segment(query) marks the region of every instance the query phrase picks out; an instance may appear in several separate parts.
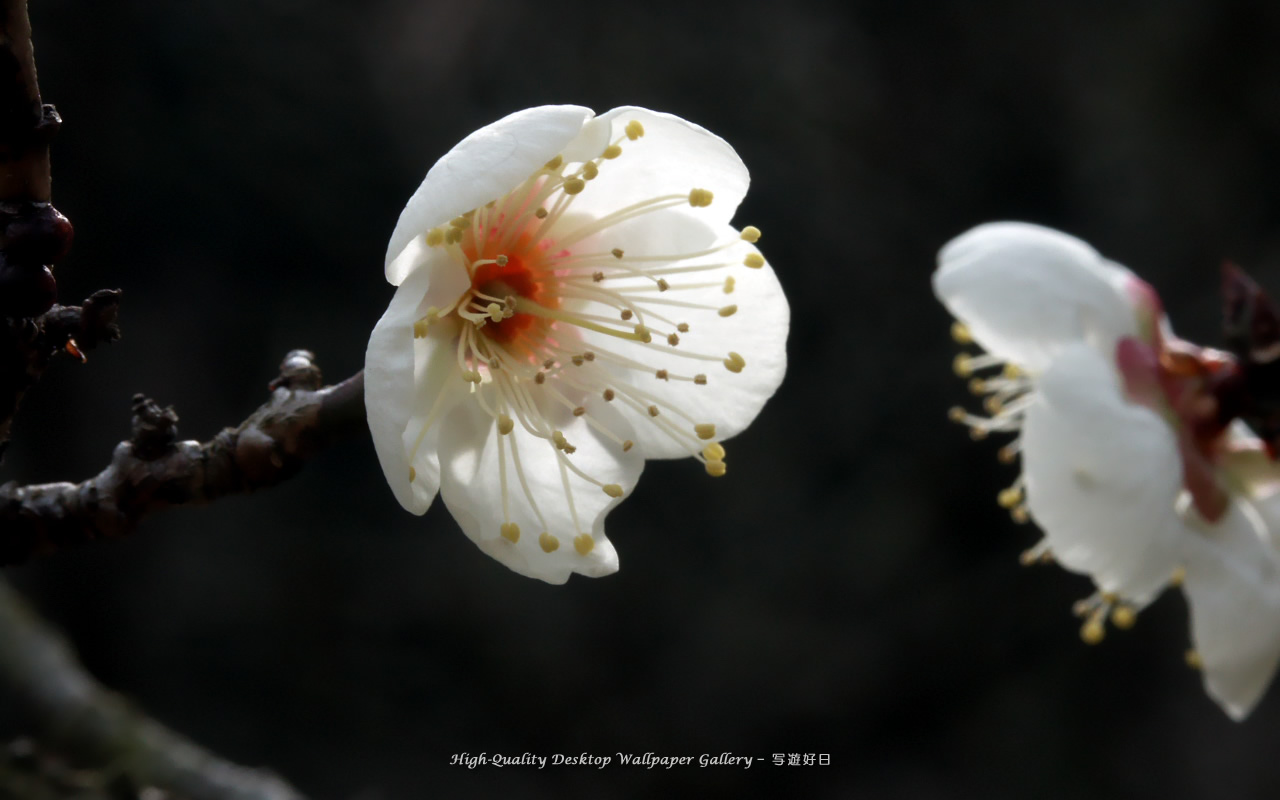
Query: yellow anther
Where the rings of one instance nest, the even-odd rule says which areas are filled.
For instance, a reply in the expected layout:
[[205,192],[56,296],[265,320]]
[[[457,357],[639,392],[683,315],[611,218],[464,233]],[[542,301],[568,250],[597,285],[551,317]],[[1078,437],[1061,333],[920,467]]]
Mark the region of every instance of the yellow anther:
[[574,366],[582,366],[584,362],[584,357],[581,355],[574,355],[571,357],[571,361]]
[[587,162],[583,164],[582,171],[582,175],[585,180],[592,180],[598,176],[599,172],[598,168],[594,162]]
[[1012,509],[1020,503],[1022,498],[1022,490],[1010,487],[1000,491],[998,495],[998,504],[1005,509]]
[[615,392],[610,388],[606,388],[603,392],[602,396],[605,401],[610,402],[615,398]]
[[708,475],[712,477],[723,477],[726,473],[727,468],[724,460],[708,460],[705,464],[705,468]]
[[660,369],[655,372],[656,379],[665,380],[669,380],[669,375],[668,370],[664,369]]
[[689,331],[689,327],[688,323],[681,323],[677,324],[677,330],[681,333],[686,333]]
[[762,268],[765,264],[765,260],[761,254],[757,253],[749,253],[744,259],[743,264],[749,268],[758,269]]
[[1083,625],[1080,630],[1081,639],[1088,645],[1096,645],[1102,642],[1105,637],[1105,628],[1101,618],[1098,614],[1093,614]]
[[1037,547],[1033,547],[1021,553],[1019,557],[1020,564],[1024,566],[1030,566],[1039,563],[1047,563],[1052,560],[1052,556],[1049,550]]
[[585,350],[582,355],[585,360],[589,362],[594,361],[596,356],[594,352],[590,350]]
[[621,260],[625,253],[623,249],[619,248],[615,248],[611,250],[611,254],[617,259]]
[[963,323],[958,321],[954,321],[951,326],[950,332],[953,340],[961,344],[967,344],[972,343],[973,339],[969,328]]
[[466,381],[476,384],[482,383],[483,379],[479,372],[472,370],[469,370],[462,372],[461,377]]
[[1199,671],[1203,669],[1203,661],[1197,650],[1192,649],[1185,651],[1184,658],[1185,662],[1189,668]]
[[1123,604],[1118,604],[1112,609],[1111,616],[1111,622],[1117,629],[1126,630],[1132,628],[1136,622],[1137,616],[1136,611],[1130,606]]
[[540,385],[545,383],[546,377],[545,373],[539,372],[534,376],[535,383]]
[[542,550],[547,553],[553,552],[559,548],[559,542],[558,538],[546,532],[542,532],[539,537],[539,544]]
[[547,217],[549,212],[545,207],[538,207],[534,213],[535,217],[539,219],[543,219]]
[[449,224],[454,228],[462,229],[468,227],[470,224],[470,219],[466,216],[458,216],[451,220]]
[[548,370],[552,369],[555,365],[555,360],[550,358],[542,361],[542,367],[544,370]]
[[734,352],[730,352],[728,358],[724,359],[723,364],[730,372],[736,373],[740,373],[745,366],[745,361],[742,356]]
[[1012,379],[1023,375],[1022,369],[1011,363],[1006,363],[1002,369],[1004,377]]
[[675,333],[670,333],[667,338],[668,344],[673,347],[678,345],[680,341],[679,336]]
[[563,159],[562,155],[557,155],[544,165],[544,168],[550,170],[555,170],[560,168],[563,164]]
[[1029,511],[1026,505],[1020,505],[1010,510],[1010,515],[1013,521],[1017,524],[1026,524],[1030,519]]
[[605,277],[604,273],[601,271],[595,271],[592,275],[593,282],[602,282]]
[[964,409],[958,406],[953,406],[948,409],[948,419],[954,422],[963,422],[967,419],[967,414]]
[[634,332],[641,342],[647,343],[652,341],[652,337],[648,328],[642,324],[637,324],[634,328]]
[[633,312],[629,309],[623,309],[620,313],[620,318],[624,321],[630,320],[633,316]]
[[634,442],[631,440],[625,440],[622,445],[623,452],[628,452],[634,446]]
[[1003,404],[999,397],[995,395],[991,395],[986,398],[983,404],[984,409],[993,416],[999,414],[1003,409]]
[[1007,445],[1000,448],[997,452],[997,459],[1000,463],[1009,464],[1016,459],[1018,451],[1013,445]]
[[589,554],[594,549],[594,540],[590,535],[583,533],[574,538],[574,545],[575,549],[580,555],[585,556]]
[[506,266],[508,263],[508,257],[505,255],[498,255],[495,259],[496,264],[499,266]]
[[618,484],[605,484],[602,488],[605,494],[613,498],[621,498],[624,492],[622,487]]
[[967,385],[970,392],[976,395],[981,395],[985,394],[989,391],[986,381],[979,378],[972,378]]
[[565,194],[571,195],[575,195],[583,191],[586,182],[579,178],[570,178],[565,181],[563,185],[563,190]]
[[740,235],[741,239],[750,243],[755,243],[760,239],[761,235],[760,229],[754,226],[747,226],[742,231]]
[[429,325],[429,321],[426,317],[413,322],[413,334],[414,338],[424,338],[428,335]]
[[971,356],[967,353],[958,353],[953,360],[953,370],[957,376],[966,378],[971,376],[973,372],[971,361]]
[[643,125],[638,120],[631,120],[625,125],[624,132],[628,139],[634,141],[642,137],[645,133]]
[[1170,585],[1173,587],[1181,587],[1185,580],[1186,575],[1186,571],[1185,567],[1179,566],[1173,572],[1170,578]]
[[724,294],[731,294],[734,290],[736,282],[733,276],[727,276],[724,282],[723,289]]
[[656,405],[650,405],[647,410],[649,415],[652,417],[656,417],[659,416],[660,410]]
[[409,470],[409,480],[412,484],[416,479],[416,469],[410,465]]
[[574,408],[572,414],[576,417],[583,416],[586,412],[585,407],[580,406]]
[[[716,431],[716,426],[712,423],[699,423],[694,426],[695,432],[699,439],[708,440],[714,438]],[[717,457],[723,459],[723,455]]]
[[445,234],[445,243],[450,245],[459,243],[463,237],[463,232],[461,229],[450,227]]
[[718,314],[722,317],[728,317],[733,315],[738,309],[737,305],[730,304],[719,309]]
[[431,247],[437,246],[441,244],[445,241],[445,232],[439,228],[432,228],[427,233],[425,239],[427,245]]
[[502,435],[510,434],[514,428],[514,420],[509,416],[505,414],[499,414],[497,421],[497,426],[498,432]]
[[670,288],[670,284],[663,278],[659,278],[656,285],[660,292],[665,292]]
[[504,317],[504,308],[499,304],[495,302],[490,302],[486,308],[486,310],[491,320],[496,323],[502,321]]
[[504,523],[500,526],[500,532],[503,537],[513,543],[518,543],[520,536],[520,529],[517,523],[508,522]]
[[713,201],[713,193],[709,190],[696,188],[690,191],[689,198],[689,202],[692,207],[706,207],[711,205]]
[[602,158],[610,160],[616,158],[622,153],[621,147],[617,145],[610,145],[602,152]]
[[722,444],[717,442],[713,442],[708,444],[703,448],[702,453],[703,457],[709,461],[723,461],[726,455],[726,451]]

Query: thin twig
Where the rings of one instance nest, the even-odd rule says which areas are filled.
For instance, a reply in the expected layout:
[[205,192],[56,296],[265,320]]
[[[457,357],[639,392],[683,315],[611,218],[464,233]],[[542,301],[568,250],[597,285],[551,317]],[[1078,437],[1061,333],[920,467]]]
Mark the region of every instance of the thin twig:
[[146,515],[169,506],[206,504],[224,496],[250,492],[278,484],[296,473],[312,456],[336,440],[366,433],[362,371],[338,384],[321,388],[322,377],[310,351],[294,350],[283,361],[280,377],[271,383],[272,398],[237,427],[225,429],[209,442],[177,441],[177,414],[138,394],[134,399],[132,437],[116,446],[110,464],[96,476],[77,484],[67,482],[27,486],[10,483],[0,486],[0,564],[11,564],[98,539],[120,537],[131,533]]

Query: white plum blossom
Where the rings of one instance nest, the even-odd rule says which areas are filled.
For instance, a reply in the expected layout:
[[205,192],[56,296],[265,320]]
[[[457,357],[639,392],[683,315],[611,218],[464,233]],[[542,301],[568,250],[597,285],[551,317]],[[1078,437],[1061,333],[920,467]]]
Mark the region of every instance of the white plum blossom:
[[532,108],[512,114],[469,135],[434,165],[401,214],[387,248],[386,279],[399,288],[367,344],[365,375],[368,420],[380,464],[397,499],[409,511],[422,515],[438,493],[464,532],[485,552],[518,573],[562,584],[572,572],[597,577],[618,570],[618,555],[604,532],[604,516],[634,488],[646,458],[694,457],[714,477],[726,473],[724,441],[747,427],[777,388],[785,371],[789,308],[775,274],[757,248],[758,228],[735,229],[729,222],[748,189],[749,173],[731,146],[708,131],[675,116],[629,106],[596,117],[589,108],[564,105]]
[[1187,661],[1202,670],[1206,691],[1234,720],[1246,717],[1266,690],[1280,658],[1280,502],[1274,470],[1258,437],[1223,406],[1218,392],[1236,365],[1226,353],[1195,347],[1174,337],[1154,290],[1130,271],[1108,260],[1074,236],[1034,225],[1008,222],[980,225],[943,246],[933,281],[935,293],[958,320],[952,332],[960,343],[974,342],[987,352],[957,357],[955,368],[984,399],[985,416],[952,410],[977,439],[997,431],[1017,434],[1000,452],[1001,461],[1022,460],[1021,476],[997,497],[1018,522],[1034,520],[1045,534],[1041,543],[1024,553],[1024,564],[1052,560],[1093,580],[1099,592],[1076,605],[1086,643],[1102,641],[1107,620],[1121,629],[1133,624],[1139,611],[1170,585],[1181,586],[1190,606],[1192,649]]

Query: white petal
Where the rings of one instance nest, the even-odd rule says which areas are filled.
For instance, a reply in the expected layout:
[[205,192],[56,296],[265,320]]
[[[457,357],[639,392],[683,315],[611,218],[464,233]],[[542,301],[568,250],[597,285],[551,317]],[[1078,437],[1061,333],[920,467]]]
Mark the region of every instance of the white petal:
[[1038,395],[1026,414],[1021,436],[1028,507],[1045,534],[1055,559],[1068,569],[1089,574],[1103,591],[1114,592],[1139,605],[1147,603],[1164,587],[1180,562],[1179,547],[1187,532],[1174,509],[1181,486],[1180,460],[1174,433],[1154,412],[1124,402],[1113,369],[1090,346],[1078,344],[1065,347],[1037,383]]
[[1206,691],[1234,720],[1241,720],[1251,712],[1273,678],[1280,655],[1280,569],[1275,551],[1261,540],[1246,507],[1235,502],[1226,518],[1211,526],[1200,522],[1201,535],[1188,538],[1186,573],[1183,589],[1190,606],[1193,644],[1201,662]]
[[[774,271],[767,263],[757,270],[743,266],[743,258],[757,249],[739,238],[739,232],[726,225],[711,231],[702,220],[674,210],[635,220],[616,239],[603,237],[596,248],[622,247],[630,257],[699,251],[718,241],[738,241],[739,245],[715,255],[662,265],[729,262],[732,266],[710,272],[671,275],[669,291],[632,295],[643,310],[645,297],[708,305],[710,310],[652,305],[659,314],[690,326],[673,349],[665,340],[674,327],[656,321],[649,324],[657,333],[649,346],[583,330],[582,339],[595,349],[612,352],[654,368],[646,370],[613,367],[618,378],[648,393],[663,412],[689,430],[693,424],[673,413],[678,408],[698,423],[714,423],[717,442],[734,436],[752,422],[779,386],[787,368],[786,343],[789,327],[789,306]],[[687,457],[691,451],[654,425],[648,415],[619,403],[633,419],[638,442],[647,458]],[[659,380],[654,374],[660,368],[674,375],[706,374],[706,386],[686,380]],[[739,373],[730,372],[721,361],[732,351],[742,356],[747,366]],[[652,286],[651,279],[608,279],[605,287]],[[716,356],[711,361],[682,358],[683,352]],[[730,275],[735,279],[733,293],[725,294],[722,281]],[[735,304],[737,312],[725,318],[717,310]],[[681,286],[705,283],[715,285],[686,290]],[[583,309],[600,313],[601,309],[587,304]]]
[[948,242],[939,253],[939,266],[933,277],[934,291],[951,313],[968,326],[976,341],[989,351],[1034,373],[1044,370],[1057,349],[1072,342],[1089,341],[1109,357],[1118,338],[1138,334],[1138,324],[1134,303],[1125,289],[1134,276],[1127,270],[1104,259],[1084,241],[1054,230],[1025,223],[1004,222],[981,225]]
[[629,121],[639,121],[646,132],[637,140],[621,139],[622,156],[600,163],[599,174],[574,201],[574,212],[599,217],[635,203],[670,194],[687,195],[694,188],[709,189],[714,195],[712,205],[695,210],[710,224],[727,224],[745,195],[749,184],[749,172],[732,147],[721,138],[701,127],[673,115],[635,107],[620,107],[601,115],[599,121],[611,125],[610,141],[620,137]]
[[593,117],[590,109],[578,106],[542,106],[517,112],[472,133],[436,162],[404,208],[390,239],[386,257],[386,279],[397,286],[417,265],[412,252],[407,259],[401,257],[410,243],[434,227],[508,193],[580,135],[585,122]]
[[[439,255],[428,267],[413,274],[397,290],[388,308],[371,333],[365,357],[365,400],[367,419],[378,458],[388,482],[398,501],[410,512],[421,514],[427,510],[438,489],[438,470],[430,447],[421,450],[413,465],[417,473],[415,482],[410,481],[410,464],[404,442],[407,428],[424,401],[423,383],[415,379],[415,374],[428,372],[434,350],[426,341],[413,339],[413,324],[430,305],[444,306],[471,284],[464,269],[438,250]],[[445,364],[447,369],[449,352],[445,347]]]
[[[564,583],[573,572],[596,578],[618,570],[617,552],[604,534],[604,516],[620,501],[570,471],[568,480],[577,514],[577,525],[570,511],[556,451],[549,441],[530,435],[518,422],[510,435],[500,436],[492,419],[474,402],[463,401],[447,419],[441,437],[442,497],[461,528],[482,550],[516,572],[555,584]],[[567,457],[582,471],[605,484],[619,484],[628,495],[643,468],[643,460],[635,450],[624,454],[618,444],[590,428],[586,416],[574,417],[567,408],[549,405],[544,399],[540,406],[547,419],[578,450]],[[631,428],[610,405],[599,399],[586,398],[583,402],[590,414],[615,433],[628,437]],[[514,544],[500,534],[504,519],[499,439],[504,449],[509,519],[520,526],[520,539]],[[518,453],[521,470],[546,527],[539,520],[524,491],[516,471],[513,449]],[[593,548],[584,556],[575,548],[575,537],[590,534]],[[558,548],[547,554],[540,545],[540,534],[545,532],[556,537]],[[483,389],[493,408],[491,387]]]

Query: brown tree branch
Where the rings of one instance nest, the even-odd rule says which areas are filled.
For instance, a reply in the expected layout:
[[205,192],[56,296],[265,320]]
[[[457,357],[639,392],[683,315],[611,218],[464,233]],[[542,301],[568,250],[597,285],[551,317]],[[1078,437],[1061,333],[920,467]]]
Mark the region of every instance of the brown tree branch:
[[336,440],[366,432],[362,371],[336,385],[321,388],[321,373],[309,351],[295,349],[282,362],[280,376],[271,383],[272,398],[235,428],[228,428],[206,443],[177,440],[177,413],[137,394],[134,399],[132,437],[116,446],[110,464],[96,476],[82,482],[21,486],[11,482],[0,486],[0,564],[11,564],[97,539],[121,537],[131,532],[147,514],[170,506],[206,504],[227,495],[251,492],[277,484],[295,474],[312,456]]
[[76,759],[127,776],[137,787],[156,787],[186,800],[302,800],[302,795],[275,775],[229,763],[142,714],[122,697],[99,686],[77,662],[68,644],[34,614],[8,584],[0,579],[0,682],[12,689],[27,722],[34,727],[44,745]]

